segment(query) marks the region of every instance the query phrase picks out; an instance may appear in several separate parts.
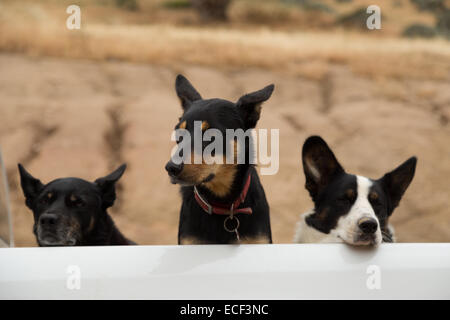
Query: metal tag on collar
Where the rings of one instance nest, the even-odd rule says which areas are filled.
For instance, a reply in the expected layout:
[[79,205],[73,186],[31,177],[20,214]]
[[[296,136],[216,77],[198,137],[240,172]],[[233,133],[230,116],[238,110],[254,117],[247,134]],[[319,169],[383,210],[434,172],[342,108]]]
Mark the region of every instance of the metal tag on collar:
[[[236,239],[240,244],[240,238],[238,230],[240,225],[240,222],[238,218],[233,216],[234,215],[229,215],[224,221],[224,228],[227,232],[234,233],[235,233],[236,237]],[[228,227],[227,222],[232,221],[234,220],[236,221],[236,225],[234,228],[230,228]]]

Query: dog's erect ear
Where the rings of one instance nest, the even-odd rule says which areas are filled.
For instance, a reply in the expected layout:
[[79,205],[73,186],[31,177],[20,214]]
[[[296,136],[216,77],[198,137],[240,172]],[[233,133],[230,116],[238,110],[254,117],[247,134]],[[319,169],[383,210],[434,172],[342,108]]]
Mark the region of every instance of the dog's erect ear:
[[26,204],[31,210],[32,208],[32,204],[35,198],[39,194],[43,187],[44,186],[39,179],[34,178],[31,174],[27,172],[23,166],[19,163],[18,166],[19,171],[20,175],[21,185],[24,195],[26,199]]
[[176,79],[175,86],[176,92],[181,102],[182,107],[185,112],[194,101],[201,100],[202,98],[201,96],[188,80],[182,75],[178,75]]
[[410,184],[414,176],[417,162],[417,157],[411,157],[398,167],[392,171],[386,174],[379,180],[389,196],[391,203],[392,207],[389,214],[397,207],[404,193]]
[[339,174],[345,172],[337,160],[335,156],[324,140],[318,136],[311,136],[304,142],[302,153],[302,157],[303,167],[306,179],[305,186],[314,201],[315,201],[318,194],[325,187]]
[[122,164],[121,166],[107,176],[95,180],[95,184],[99,187],[102,193],[102,208],[105,209],[112,206],[116,198],[115,187],[115,183],[120,179],[124,172],[126,168],[126,164]]
[[244,121],[245,129],[254,128],[256,124],[260,117],[261,109],[261,104],[270,98],[274,89],[274,85],[272,84],[260,90],[252,93],[247,94],[241,97],[236,104],[236,106],[241,116]]

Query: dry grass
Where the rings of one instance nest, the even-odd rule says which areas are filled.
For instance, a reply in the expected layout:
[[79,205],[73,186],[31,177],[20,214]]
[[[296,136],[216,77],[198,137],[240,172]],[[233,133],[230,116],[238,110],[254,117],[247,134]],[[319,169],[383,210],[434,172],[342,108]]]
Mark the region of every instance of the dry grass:
[[8,52],[19,52],[34,55],[56,56],[71,58],[85,58],[97,60],[121,60],[166,65],[185,63],[219,67],[256,67],[288,71],[311,78],[320,78],[326,71],[328,63],[348,64],[355,72],[372,77],[403,77],[421,79],[447,79],[450,69],[450,45],[443,40],[428,41],[420,40],[413,41],[401,39],[372,39],[356,34],[340,33],[332,34],[313,32],[307,32],[286,34],[281,32],[267,30],[251,31],[226,30],[222,28],[208,29],[162,25],[136,26],[118,26],[88,25],[83,27],[81,31],[71,31],[45,26],[36,28],[16,27],[2,24],[0,31],[0,50]]
[[[244,19],[235,13],[236,24],[230,26],[186,26],[163,24],[159,21],[169,14],[161,8],[160,1],[144,2],[144,10],[140,13],[123,12],[109,6],[92,5],[82,11],[82,30],[72,31],[65,28],[66,12],[52,0],[39,3],[7,2],[3,6],[0,17],[0,51],[25,53],[31,55],[51,56],[100,60],[123,60],[169,66],[186,63],[223,68],[255,67],[285,71],[311,79],[321,79],[327,72],[330,64],[347,64],[357,73],[371,77],[382,77],[428,79],[447,79],[450,71],[450,44],[444,40],[408,40],[389,36],[379,37],[377,31],[362,33],[333,29],[335,32],[313,30],[288,32],[265,27],[240,28],[253,2],[237,2],[232,11],[244,12]],[[141,24],[150,12],[157,23],[153,24]],[[265,1],[259,10],[263,11],[274,6],[274,1]],[[298,11],[292,9],[285,14],[296,16]],[[272,13],[274,21],[281,19]],[[268,20],[263,17],[261,22]]]

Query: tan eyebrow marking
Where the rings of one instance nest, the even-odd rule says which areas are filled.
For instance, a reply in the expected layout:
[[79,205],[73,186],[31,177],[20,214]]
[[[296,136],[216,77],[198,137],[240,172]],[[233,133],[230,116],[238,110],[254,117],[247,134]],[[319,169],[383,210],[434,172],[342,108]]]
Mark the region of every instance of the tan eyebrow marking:
[[379,196],[376,192],[370,192],[369,197],[371,200],[377,200]]
[[88,231],[92,231],[94,227],[95,220],[93,216],[91,216],[90,221],[88,228]]
[[75,195],[71,194],[70,199],[70,201],[74,202],[77,201],[77,197]]
[[202,123],[201,130],[203,131],[207,130],[210,126],[208,122],[207,121],[203,121]]
[[353,199],[355,196],[355,191],[353,189],[350,189],[346,190],[346,195],[349,199]]
[[50,199],[53,197],[53,192],[48,192],[46,195],[47,198]]
[[186,127],[186,121],[183,121],[179,126],[180,129],[185,129]]

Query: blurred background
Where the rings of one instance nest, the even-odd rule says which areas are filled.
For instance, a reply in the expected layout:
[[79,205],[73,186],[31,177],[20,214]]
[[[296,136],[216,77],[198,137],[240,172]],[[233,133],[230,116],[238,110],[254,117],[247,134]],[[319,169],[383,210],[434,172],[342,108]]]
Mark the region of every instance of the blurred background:
[[[274,243],[291,243],[298,215],[313,207],[305,188],[300,156],[302,143],[310,134],[320,134],[330,145],[348,172],[378,178],[415,154],[419,160],[416,175],[392,219],[400,242],[450,242],[450,210],[448,204],[450,193],[450,1],[428,0],[172,0],[0,0],[0,142],[9,180],[16,246],[35,246],[32,214],[25,206],[16,165],[21,163],[36,177],[45,182],[61,177],[74,176],[92,181],[126,162],[129,166],[119,185],[118,199],[110,213],[121,231],[129,238],[141,244],[176,244],[180,199],[178,186],[171,185],[164,169],[172,147],[170,134],[182,112],[174,90],[175,76],[179,73],[186,75],[205,98],[219,97],[235,101],[242,95],[271,83],[277,85],[272,97],[264,106],[258,128],[280,129],[280,167],[277,175],[261,177],[271,209]],[[81,6],[81,30],[66,29],[66,7],[72,4]],[[381,8],[382,30],[368,30],[366,8],[374,3]]]

